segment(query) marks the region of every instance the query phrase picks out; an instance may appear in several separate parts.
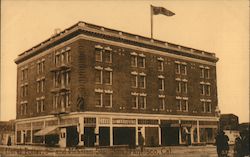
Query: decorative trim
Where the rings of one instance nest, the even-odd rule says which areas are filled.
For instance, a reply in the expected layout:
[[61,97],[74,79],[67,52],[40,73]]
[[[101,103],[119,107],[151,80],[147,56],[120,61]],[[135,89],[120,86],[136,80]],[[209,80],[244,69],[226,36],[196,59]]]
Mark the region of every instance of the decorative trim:
[[157,60],[162,61],[164,61],[164,58],[160,57],[158,57]]
[[182,97],[178,96],[176,96],[176,99],[182,99]]
[[137,56],[138,54],[134,52],[130,53],[130,55],[132,55]]
[[140,57],[147,57],[143,54],[139,54]]
[[131,95],[138,96],[140,94],[136,92],[131,92]]
[[147,75],[143,72],[139,73],[140,76],[145,76]]
[[108,93],[112,94],[114,92],[111,90],[104,90],[104,93]]
[[158,95],[159,98],[165,98],[165,95]]
[[98,89],[100,88],[94,90],[96,91],[94,92],[103,93],[103,89]]
[[160,78],[164,79],[165,77],[163,75],[159,75],[158,78]]
[[188,100],[190,98],[186,97],[181,98],[184,100]]
[[108,51],[112,51],[113,50],[109,47],[105,47],[104,49]]
[[143,96],[147,96],[147,94],[145,93],[141,93],[138,95]]
[[137,75],[139,74],[135,71],[131,72],[132,75]]
[[108,67],[104,69],[107,71],[114,71],[109,67]]
[[98,49],[102,49],[104,48],[100,45],[95,45],[95,48]]
[[95,66],[95,69],[102,70],[103,70],[103,67],[99,66]]

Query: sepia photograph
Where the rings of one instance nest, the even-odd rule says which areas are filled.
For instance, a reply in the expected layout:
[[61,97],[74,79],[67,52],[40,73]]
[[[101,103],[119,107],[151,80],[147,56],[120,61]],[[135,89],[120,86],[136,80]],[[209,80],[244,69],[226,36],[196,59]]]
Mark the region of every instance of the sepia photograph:
[[249,24],[249,0],[220,0],[216,1],[202,0],[171,0],[167,1],[159,0],[118,0],[1,0],[1,10],[0,101],[0,157],[41,157],[51,157],[55,156],[70,157],[78,156],[95,157],[227,157],[250,157],[249,136],[250,132],[249,107],[249,39],[250,33]]

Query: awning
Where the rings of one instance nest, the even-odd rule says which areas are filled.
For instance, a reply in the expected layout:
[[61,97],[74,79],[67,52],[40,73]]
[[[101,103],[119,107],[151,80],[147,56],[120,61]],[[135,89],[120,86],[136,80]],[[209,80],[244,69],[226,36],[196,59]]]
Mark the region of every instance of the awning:
[[47,127],[43,129],[42,129],[34,134],[36,136],[41,136],[54,134],[58,134],[59,132],[58,126],[50,126],[48,127]]

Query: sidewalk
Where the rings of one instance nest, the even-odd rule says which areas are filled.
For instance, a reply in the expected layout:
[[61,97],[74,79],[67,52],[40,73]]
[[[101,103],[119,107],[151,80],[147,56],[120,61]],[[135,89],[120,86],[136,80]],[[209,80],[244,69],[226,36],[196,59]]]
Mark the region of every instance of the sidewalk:
[[[151,157],[155,156],[164,157],[217,157],[216,147],[211,145],[203,146],[182,146],[160,147],[145,147],[142,153],[139,148],[134,149],[120,148],[89,148],[79,149],[71,148],[73,149],[67,148],[55,148],[39,146],[23,146],[17,145],[19,146],[0,146],[0,154],[10,157],[11,156],[37,156],[46,157],[59,156],[68,157],[79,156],[90,157],[88,156],[95,157],[108,157],[112,156],[119,157],[142,157],[140,156]],[[229,157],[233,157],[233,153],[232,148],[230,148]]]

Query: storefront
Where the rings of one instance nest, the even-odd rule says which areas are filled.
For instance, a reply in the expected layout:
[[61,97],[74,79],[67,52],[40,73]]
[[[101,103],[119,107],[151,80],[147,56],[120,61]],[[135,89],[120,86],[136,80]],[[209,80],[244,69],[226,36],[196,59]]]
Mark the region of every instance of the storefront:
[[98,146],[103,147],[119,145],[126,145],[132,147],[137,146],[139,141],[138,137],[140,133],[144,139],[144,145],[152,147],[157,146],[188,145],[203,143],[214,143],[214,139],[216,135],[218,121],[216,117],[205,117],[175,116],[161,115],[156,118],[156,116],[147,114],[143,116],[132,114],[121,114],[107,113],[103,114],[97,113],[76,113],[72,114],[69,114],[58,117],[52,116],[44,118],[38,117],[36,119],[26,120],[20,120],[16,122],[16,140],[17,144],[31,144],[35,145],[40,144],[57,145],[61,147],[77,147],[75,146],[93,147]]

